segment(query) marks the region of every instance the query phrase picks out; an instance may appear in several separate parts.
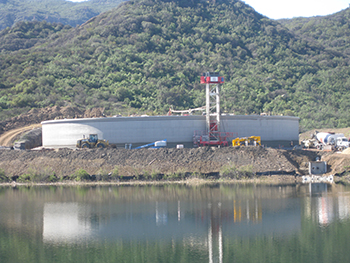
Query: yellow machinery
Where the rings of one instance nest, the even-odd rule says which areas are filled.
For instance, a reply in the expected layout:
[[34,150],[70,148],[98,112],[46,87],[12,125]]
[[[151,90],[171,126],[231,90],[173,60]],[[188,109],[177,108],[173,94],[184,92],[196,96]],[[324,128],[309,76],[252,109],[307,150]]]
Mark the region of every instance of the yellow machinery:
[[77,145],[75,146],[78,148],[104,148],[108,146],[109,144],[109,142],[105,140],[102,140],[98,139],[98,135],[96,134],[91,134],[90,133],[89,138],[85,138],[85,135],[84,138],[77,141]]
[[249,136],[251,137],[237,138],[232,140],[232,146],[246,146],[250,145],[259,146],[257,145],[261,146],[261,137],[259,136]]

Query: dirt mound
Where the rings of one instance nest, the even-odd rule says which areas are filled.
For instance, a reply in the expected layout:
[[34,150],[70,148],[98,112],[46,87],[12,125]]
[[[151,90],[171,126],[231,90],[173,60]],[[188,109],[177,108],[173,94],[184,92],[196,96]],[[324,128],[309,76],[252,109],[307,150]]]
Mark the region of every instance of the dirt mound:
[[90,109],[87,109],[84,114],[84,118],[89,118],[100,117],[104,116],[104,108],[94,108]]
[[40,127],[31,130],[22,135],[18,142],[14,143],[14,148],[21,149],[32,149],[37,147],[42,146],[42,128]]
[[22,135],[34,129],[42,127],[41,126],[41,124],[33,124],[35,125],[30,125],[28,126],[15,129],[11,130],[6,132],[0,136],[0,144],[1,146],[12,147],[14,142],[17,140],[20,140],[21,136]]
[[120,174],[127,176],[146,173],[150,174],[155,173],[165,174],[188,173],[198,173],[205,174],[222,172],[226,169],[247,169],[254,173],[259,172],[267,175],[274,174],[292,173],[299,174],[303,165],[315,159],[317,155],[317,152],[297,151],[289,151],[269,148],[255,147],[226,147],[224,148],[191,148],[177,149],[173,148],[157,149],[141,149],[137,150],[117,149],[100,149],[78,150],[63,149],[57,150],[28,151],[0,150],[0,168],[4,170],[7,175],[18,175],[30,173],[54,173],[60,177],[71,175],[79,169],[84,169],[90,174],[112,173],[117,167]]
[[331,154],[325,155],[322,157],[322,161],[326,161],[328,166],[328,168],[331,174],[342,174],[344,171],[348,171],[350,167],[350,155],[348,154],[335,153]]
[[343,152],[342,150],[342,154],[350,154],[350,148],[345,149]]

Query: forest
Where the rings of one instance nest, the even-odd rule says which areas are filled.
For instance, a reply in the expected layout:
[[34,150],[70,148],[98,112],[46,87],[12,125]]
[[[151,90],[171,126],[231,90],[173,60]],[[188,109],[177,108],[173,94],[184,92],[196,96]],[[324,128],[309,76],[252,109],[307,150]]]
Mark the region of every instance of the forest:
[[221,109],[223,113],[246,114],[266,114],[300,116],[300,131],[315,128],[350,127],[349,73],[348,34],[350,24],[346,18],[349,14],[349,8],[328,17],[274,21],[260,14],[240,0],[187,1],[183,0],[131,0],[120,4],[118,8],[102,13],[79,26],[73,27],[66,24],[42,21],[18,22],[13,26],[0,31],[0,119],[20,114],[34,108],[71,105],[83,108],[104,107],[106,115],[155,114],[166,114],[170,108],[185,109],[200,107],[205,104],[204,88],[199,82],[201,72],[216,71],[226,78],[221,90]]
[[11,27],[17,22],[30,21],[34,21],[59,22],[74,27],[81,24],[103,12],[104,12],[116,7],[125,0],[91,0],[80,2],[74,2],[63,0],[0,0],[0,30]]

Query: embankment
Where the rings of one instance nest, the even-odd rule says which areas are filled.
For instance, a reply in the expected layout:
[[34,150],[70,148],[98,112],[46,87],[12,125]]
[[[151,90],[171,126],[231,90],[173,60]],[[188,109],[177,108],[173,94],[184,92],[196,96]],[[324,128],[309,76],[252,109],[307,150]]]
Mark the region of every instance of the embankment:
[[77,150],[65,149],[32,151],[0,150],[0,168],[7,177],[14,178],[24,174],[35,175],[54,175],[59,179],[71,176],[77,171],[83,169],[90,175],[103,176],[117,172],[119,176],[130,177],[144,175],[154,176],[158,174],[167,175],[182,174],[211,175],[224,175],[231,176],[240,171],[248,175],[261,175],[288,174],[297,176],[307,173],[308,162],[315,160],[317,156],[321,157],[319,152],[303,151],[290,151],[270,148],[256,147],[229,147],[223,148],[206,147],[191,149],[177,149],[173,148],[128,150],[124,149],[99,149]]

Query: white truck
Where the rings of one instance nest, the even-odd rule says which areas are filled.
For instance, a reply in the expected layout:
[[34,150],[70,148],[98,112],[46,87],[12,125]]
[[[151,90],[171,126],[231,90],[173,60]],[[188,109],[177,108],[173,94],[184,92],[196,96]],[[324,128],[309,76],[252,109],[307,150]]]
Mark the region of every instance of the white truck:
[[316,148],[317,148],[321,150],[325,148],[326,146],[330,146],[333,148],[341,151],[349,147],[349,142],[348,138],[345,137],[344,134],[340,133],[322,132],[318,132],[316,131],[313,138],[317,141],[315,144]]

